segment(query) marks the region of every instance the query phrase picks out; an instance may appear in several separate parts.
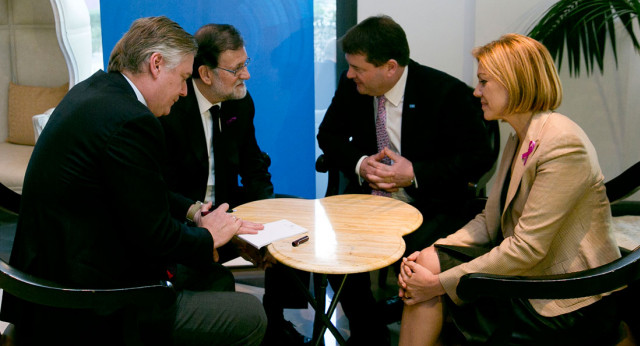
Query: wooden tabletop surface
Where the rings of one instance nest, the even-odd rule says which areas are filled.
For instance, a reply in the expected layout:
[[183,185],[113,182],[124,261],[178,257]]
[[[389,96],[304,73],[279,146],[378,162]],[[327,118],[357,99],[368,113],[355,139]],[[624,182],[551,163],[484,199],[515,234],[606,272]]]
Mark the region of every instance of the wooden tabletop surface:
[[286,219],[308,230],[309,241],[297,247],[292,246],[292,241],[306,234],[301,234],[269,244],[268,249],[277,260],[290,267],[310,272],[329,274],[344,274],[373,271],[393,263],[403,255],[406,246],[401,236],[412,232],[420,226],[423,219],[421,213],[411,205],[388,197],[358,194],[332,196],[315,200],[291,198],[283,198],[260,200],[241,205],[235,208],[234,215],[246,220],[262,223],[266,223]]

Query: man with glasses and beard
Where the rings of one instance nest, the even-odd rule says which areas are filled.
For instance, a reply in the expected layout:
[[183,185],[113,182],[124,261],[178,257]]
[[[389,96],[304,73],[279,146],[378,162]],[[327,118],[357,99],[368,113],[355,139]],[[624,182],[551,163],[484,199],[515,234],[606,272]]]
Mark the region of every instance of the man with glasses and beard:
[[[231,208],[250,201],[274,197],[271,175],[268,171],[269,163],[257,143],[253,121],[255,113],[254,102],[244,83],[251,77],[248,68],[249,61],[242,36],[233,26],[222,24],[207,24],[200,28],[194,35],[198,44],[198,52],[194,60],[192,79],[187,81],[188,91],[187,95],[174,104],[169,115],[160,119],[165,131],[169,157],[166,178],[171,189],[186,197],[181,208],[187,210],[194,201],[212,202],[215,206],[228,202]],[[283,308],[307,308],[307,302],[303,295],[279,285],[290,280],[284,266],[278,263],[267,253],[260,253],[238,239],[234,239],[235,246],[226,246],[220,249],[220,262],[241,255],[265,270],[265,292],[263,303],[268,319],[267,335],[263,344],[292,345],[305,343],[306,339],[296,331],[295,327],[283,318]],[[309,281],[308,274],[299,272],[304,283]],[[240,176],[242,187],[237,183]]]

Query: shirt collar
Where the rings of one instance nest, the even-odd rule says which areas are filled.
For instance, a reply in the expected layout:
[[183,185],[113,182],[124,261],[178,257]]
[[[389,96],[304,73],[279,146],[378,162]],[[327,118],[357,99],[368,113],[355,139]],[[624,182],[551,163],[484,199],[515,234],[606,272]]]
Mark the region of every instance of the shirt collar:
[[[191,80],[193,86],[194,92],[198,103],[199,109],[199,110],[201,114],[207,112],[214,104],[213,104],[202,94],[198,88],[194,79]],[[215,104],[216,105],[218,105],[221,109],[221,102],[219,102]]]
[[405,90],[409,66],[405,66],[405,67],[400,79],[397,82],[389,91],[384,94],[388,101],[392,103],[396,107],[399,105],[403,98]]
[[130,85],[132,87],[137,98],[141,103],[148,107],[148,106],[144,97],[139,90],[135,85],[126,75],[121,73],[122,75],[125,79]]

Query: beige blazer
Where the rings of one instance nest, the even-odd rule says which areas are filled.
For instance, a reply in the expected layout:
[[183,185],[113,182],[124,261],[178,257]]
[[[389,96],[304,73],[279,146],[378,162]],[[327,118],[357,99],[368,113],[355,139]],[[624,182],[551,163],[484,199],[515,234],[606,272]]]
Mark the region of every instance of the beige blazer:
[[[603,265],[621,256],[612,234],[610,209],[596,152],[584,131],[570,119],[558,113],[545,112],[534,115],[521,148],[517,154],[518,140],[513,133],[506,144],[495,182],[492,187],[484,211],[457,232],[435,243],[463,246],[494,246],[490,252],[469,262],[440,273],[439,278],[447,293],[457,305],[463,303],[456,294],[456,286],[463,275],[476,272],[509,275],[536,275],[559,274],[578,271]],[[560,300],[529,300],[535,310],[543,316],[555,316],[573,311],[597,301],[600,296]],[[514,154],[517,155],[508,189],[504,208],[500,210],[500,197]],[[501,230],[504,240],[500,242],[498,234]]]

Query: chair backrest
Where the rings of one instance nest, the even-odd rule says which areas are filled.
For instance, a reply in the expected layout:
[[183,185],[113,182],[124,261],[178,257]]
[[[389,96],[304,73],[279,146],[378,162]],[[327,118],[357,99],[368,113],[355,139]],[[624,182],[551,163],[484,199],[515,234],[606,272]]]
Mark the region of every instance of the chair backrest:
[[509,298],[546,299],[566,299],[598,295],[618,289],[640,280],[640,246],[633,251],[610,263],[599,267],[573,273],[532,277],[507,276],[478,273],[467,274],[462,277],[456,291],[461,299],[471,301],[479,297],[487,296]]
[[624,171],[614,178],[605,183],[607,196],[612,204],[613,203],[629,196],[640,189],[640,161]]
[[611,204],[612,216],[636,215],[640,215],[640,201],[629,200],[625,200],[625,198],[630,196],[640,189],[640,161],[622,172],[622,173],[605,183],[607,196]]
[[487,197],[487,184],[495,172],[500,151],[500,132],[499,123],[496,121],[489,121],[483,120],[489,135],[490,140],[493,163],[492,167],[475,182],[469,182],[470,191],[473,197]]
[[327,188],[325,195],[325,197],[342,194],[349,182],[348,178],[336,167],[332,165],[329,158],[326,155],[322,154],[316,159],[315,168],[316,171],[322,173],[328,173],[328,177]]
[[20,205],[21,195],[8,188],[1,183],[0,184],[0,209],[5,209],[15,214],[18,214]]
[[0,260],[0,287],[6,292],[23,300],[42,305],[64,308],[108,308],[113,309],[126,306],[148,306],[168,304],[175,300],[176,294],[172,284],[167,281],[159,281],[151,282],[139,286],[109,289],[81,288],[67,287],[51,281],[35,277],[19,270]]
[[94,72],[92,69],[92,35],[89,11],[84,1],[70,0],[50,0],[51,5],[55,19],[56,32],[59,44],[67,66],[69,77],[69,88],[87,78]]

